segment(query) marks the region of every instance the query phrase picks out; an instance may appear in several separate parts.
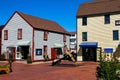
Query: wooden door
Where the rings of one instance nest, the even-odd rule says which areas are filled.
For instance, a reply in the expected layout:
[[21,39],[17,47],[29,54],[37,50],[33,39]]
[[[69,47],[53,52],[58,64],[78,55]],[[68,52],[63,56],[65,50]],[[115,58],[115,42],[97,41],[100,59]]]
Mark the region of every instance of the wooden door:
[[56,53],[54,48],[51,48],[51,60],[54,60],[56,57]]
[[12,56],[15,61],[15,52],[16,54],[15,49],[13,46],[12,51]]

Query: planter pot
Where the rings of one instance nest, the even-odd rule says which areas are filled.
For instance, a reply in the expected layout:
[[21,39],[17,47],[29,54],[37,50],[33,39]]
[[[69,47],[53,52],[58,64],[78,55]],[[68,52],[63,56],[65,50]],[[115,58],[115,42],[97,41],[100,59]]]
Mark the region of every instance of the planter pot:
[[31,64],[32,63],[31,56],[28,56],[27,60],[27,64]]

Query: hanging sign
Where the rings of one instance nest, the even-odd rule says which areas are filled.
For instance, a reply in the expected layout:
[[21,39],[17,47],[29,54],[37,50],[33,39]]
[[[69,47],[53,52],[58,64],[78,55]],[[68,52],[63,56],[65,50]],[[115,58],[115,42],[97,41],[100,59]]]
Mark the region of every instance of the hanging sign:
[[120,20],[116,20],[115,23],[116,26],[120,26]]

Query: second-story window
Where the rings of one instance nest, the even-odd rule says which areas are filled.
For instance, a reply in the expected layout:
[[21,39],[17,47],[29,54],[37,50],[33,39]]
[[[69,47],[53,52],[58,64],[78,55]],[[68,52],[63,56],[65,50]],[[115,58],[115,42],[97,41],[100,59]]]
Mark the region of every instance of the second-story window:
[[70,42],[75,42],[77,40],[75,39],[70,39]]
[[66,42],[66,34],[64,34],[63,37],[63,42]]
[[48,31],[44,31],[44,40],[47,41],[48,39]]
[[113,30],[113,40],[119,40],[119,31],[117,30]]
[[18,40],[21,40],[22,38],[22,29],[18,29]]
[[74,37],[75,35],[76,34],[71,34],[71,37]]
[[8,30],[4,30],[4,40],[8,40]]
[[87,41],[87,32],[82,32],[82,41]]
[[109,24],[110,22],[110,16],[111,15],[108,14],[104,15],[104,22],[105,24]]
[[82,17],[82,25],[85,26],[87,25],[87,17]]

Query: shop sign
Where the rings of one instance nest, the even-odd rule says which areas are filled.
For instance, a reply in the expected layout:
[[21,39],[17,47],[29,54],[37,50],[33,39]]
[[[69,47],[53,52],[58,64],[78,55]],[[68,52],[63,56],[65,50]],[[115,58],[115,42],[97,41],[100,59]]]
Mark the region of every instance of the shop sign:
[[115,23],[116,26],[120,26],[120,20],[116,20]]

